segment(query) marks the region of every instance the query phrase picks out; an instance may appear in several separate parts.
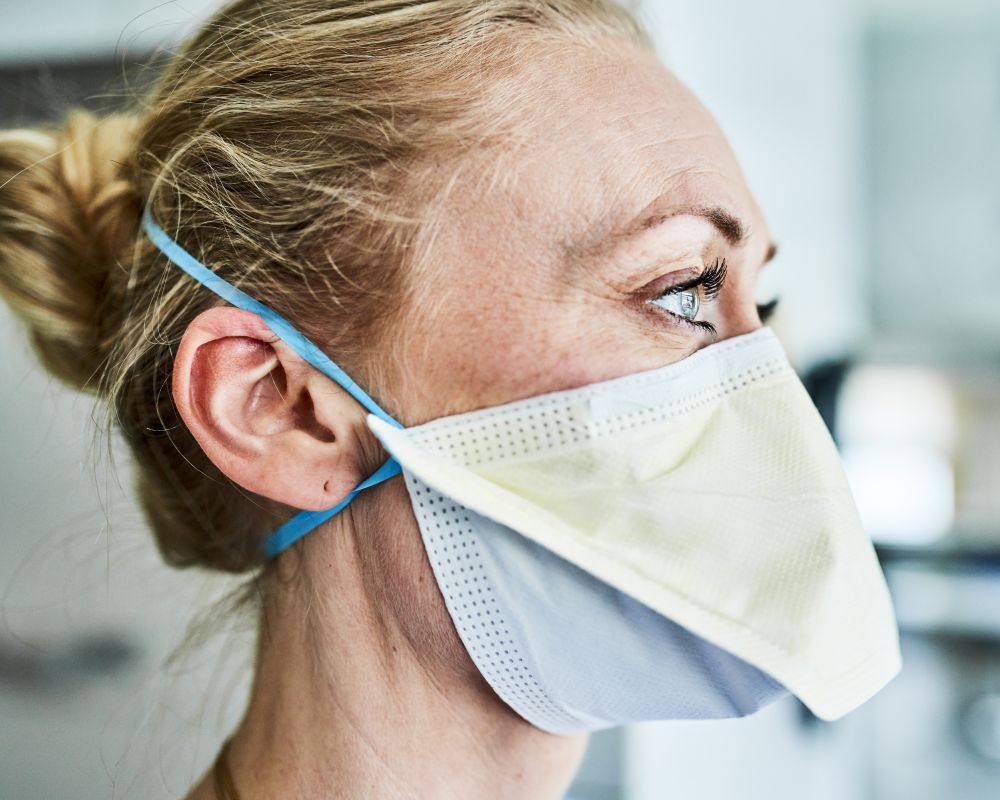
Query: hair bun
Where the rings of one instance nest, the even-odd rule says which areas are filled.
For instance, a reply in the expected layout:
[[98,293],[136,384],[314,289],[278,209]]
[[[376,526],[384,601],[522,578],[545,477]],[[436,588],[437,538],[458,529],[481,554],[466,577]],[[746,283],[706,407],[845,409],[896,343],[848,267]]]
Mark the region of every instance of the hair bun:
[[127,271],[120,262],[139,229],[140,204],[129,176],[137,118],[123,113],[99,118],[85,111],[73,111],[61,131],[20,129],[0,132],[0,293],[29,328],[32,344],[47,370],[70,385],[81,390],[98,392],[105,359],[115,339],[122,318]]

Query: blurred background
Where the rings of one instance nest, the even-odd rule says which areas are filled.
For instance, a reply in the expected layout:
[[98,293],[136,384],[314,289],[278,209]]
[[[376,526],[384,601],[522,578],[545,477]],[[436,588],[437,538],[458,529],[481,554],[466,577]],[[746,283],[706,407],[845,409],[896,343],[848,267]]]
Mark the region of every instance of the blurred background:
[[[1000,5],[994,0],[697,0],[646,0],[641,9],[666,61],[715,113],[732,142],[781,248],[761,291],[783,298],[776,326],[841,447],[860,507],[887,575],[903,634],[903,672],[873,700],[835,723],[821,722],[790,697],[745,720],[652,723],[596,735],[572,795],[577,800],[939,800],[1000,798],[1000,147]],[[193,618],[233,585],[198,572],[175,573],[161,565],[130,496],[131,466],[116,442],[109,457],[95,434],[91,401],[62,389],[35,366],[22,333],[0,305],[0,538],[0,799],[29,800],[182,797],[240,715],[251,668],[252,621],[235,618],[186,657],[167,662]],[[108,109],[122,97],[121,76],[155,52],[181,39],[217,3],[132,0],[0,0],[0,127],[57,117],[68,102]]]

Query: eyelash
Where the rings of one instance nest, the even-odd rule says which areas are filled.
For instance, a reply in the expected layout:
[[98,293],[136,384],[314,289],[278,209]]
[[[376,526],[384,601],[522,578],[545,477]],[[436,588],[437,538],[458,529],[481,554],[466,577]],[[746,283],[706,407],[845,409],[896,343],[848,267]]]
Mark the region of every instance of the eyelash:
[[[658,299],[673,294],[689,290],[698,287],[702,289],[702,302],[710,302],[717,297],[727,277],[728,267],[725,258],[717,258],[714,263],[699,274],[679,284],[669,287],[652,299]],[[691,320],[664,309],[675,320],[686,326],[715,335],[717,331],[716,327],[710,322],[698,320]]]
[[[726,280],[728,267],[725,258],[717,258],[715,262],[700,274],[680,284],[672,286],[658,294],[654,299],[662,298],[671,294],[689,290],[696,287],[702,287],[702,302],[710,302],[717,297]],[[663,310],[680,323],[701,331],[707,331],[714,335],[718,331],[712,323],[698,320],[690,320],[668,311]],[[761,324],[767,324],[777,310],[780,298],[775,298],[757,306],[757,311]]]

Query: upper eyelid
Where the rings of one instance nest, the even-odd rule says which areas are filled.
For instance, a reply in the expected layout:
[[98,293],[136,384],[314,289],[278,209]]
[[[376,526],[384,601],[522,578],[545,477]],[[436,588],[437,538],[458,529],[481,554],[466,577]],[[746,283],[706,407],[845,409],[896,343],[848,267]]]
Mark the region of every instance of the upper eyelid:
[[686,291],[700,286],[704,287],[707,283],[711,282],[705,299],[709,301],[714,300],[725,285],[728,275],[728,262],[723,256],[715,260],[711,265],[706,267],[699,273],[674,285],[664,287],[657,293],[656,297],[662,297],[674,292]]

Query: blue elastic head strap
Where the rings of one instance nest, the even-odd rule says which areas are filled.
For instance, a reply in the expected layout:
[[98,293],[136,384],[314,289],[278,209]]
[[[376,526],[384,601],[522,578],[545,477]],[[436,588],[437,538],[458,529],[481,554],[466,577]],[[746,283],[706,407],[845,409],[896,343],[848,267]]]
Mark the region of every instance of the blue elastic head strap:
[[[155,223],[148,209],[143,214],[142,227],[149,238],[168,259],[212,291],[236,307],[258,314],[269,328],[307,362],[338,383],[370,412],[398,429],[405,427],[387,413],[340,368],[312,342],[283,317],[212,272],[178,244]],[[320,511],[302,511],[268,536],[264,543],[265,556],[272,559],[316,527],[335,515],[349,504],[360,491],[376,485],[401,472],[399,463],[390,457],[379,469],[353,489],[341,502],[331,509]]]

